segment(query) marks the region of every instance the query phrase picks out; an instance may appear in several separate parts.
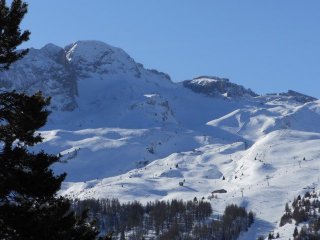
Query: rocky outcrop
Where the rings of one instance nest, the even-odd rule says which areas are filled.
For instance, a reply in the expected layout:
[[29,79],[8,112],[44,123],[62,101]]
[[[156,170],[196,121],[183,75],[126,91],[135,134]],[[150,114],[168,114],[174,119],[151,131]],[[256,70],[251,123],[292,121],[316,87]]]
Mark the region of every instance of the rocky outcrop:
[[67,61],[65,61],[65,53],[63,49],[52,44],[49,44],[40,49],[31,49],[26,57],[11,66],[10,70],[0,73],[0,87],[5,90],[15,90],[20,92],[24,92],[28,94],[32,94],[38,91],[42,92],[47,96],[52,96],[52,109],[73,110],[77,105],[75,98],[77,93],[76,80],[69,67]]
[[240,85],[238,85],[229,81],[229,79],[209,76],[202,76],[191,80],[187,80],[183,82],[184,87],[188,88],[195,92],[204,94],[209,96],[216,97],[220,96],[223,97],[243,97],[250,96],[252,97],[259,96],[250,89],[247,89]]
[[295,91],[291,90],[290,90],[286,93],[281,93],[278,95],[285,96],[286,96],[293,99],[294,100],[298,102],[305,103],[315,101],[318,99]]

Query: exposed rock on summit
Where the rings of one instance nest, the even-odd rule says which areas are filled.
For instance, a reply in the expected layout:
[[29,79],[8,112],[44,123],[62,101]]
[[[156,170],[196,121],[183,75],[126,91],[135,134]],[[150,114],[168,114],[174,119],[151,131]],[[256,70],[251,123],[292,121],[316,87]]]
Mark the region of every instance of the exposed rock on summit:
[[209,76],[201,76],[192,80],[188,80],[183,82],[183,85],[188,88],[195,92],[202,93],[206,95],[216,97],[220,96],[229,97],[241,97],[250,96],[254,97],[258,95],[250,89],[247,89],[242,86],[236,84],[229,81],[229,79]]

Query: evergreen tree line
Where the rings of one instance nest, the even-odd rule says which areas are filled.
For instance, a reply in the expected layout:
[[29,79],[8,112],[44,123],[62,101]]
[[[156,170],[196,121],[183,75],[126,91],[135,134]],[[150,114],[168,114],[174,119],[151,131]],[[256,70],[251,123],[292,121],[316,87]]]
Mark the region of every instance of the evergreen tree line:
[[[288,202],[285,207],[285,212],[280,221],[280,227],[288,223],[292,223],[294,219],[296,226],[293,235],[294,239],[306,239],[311,240],[316,239],[320,239],[320,193],[312,192],[306,192],[304,196],[299,195],[298,197],[294,199],[290,207]],[[300,226],[301,224],[300,231],[298,229],[299,224]]]
[[228,240],[236,239],[239,235],[241,231],[246,231],[254,221],[254,216],[252,212],[247,212],[244,208],[233,205],[227,206],[222,216],[213,217],[212,207],[210,203],[203,201],[187,201],[177,200],[148,202],[145,206],[136,201],[127,203],[120,203],[118,199],[88,199],[86,200],[74,200],[72,205],[76,214],[80,214],[87,209],[90,219],[95,221],[96,227],[103,233],[110,232],[114,232],[113,239],[118,239],[122,240],[126,239],[131,240],[151,239],[158,240],[178,239],[185,240],[219,239]]

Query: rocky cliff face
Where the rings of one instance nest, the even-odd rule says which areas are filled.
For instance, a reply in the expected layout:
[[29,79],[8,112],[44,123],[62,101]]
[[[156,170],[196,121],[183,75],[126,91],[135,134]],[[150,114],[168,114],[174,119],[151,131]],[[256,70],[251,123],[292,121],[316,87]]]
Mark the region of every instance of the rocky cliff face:
[[0,87],[7,90],[16,90],[21,92],[25,92],[29,94],[39,91],[41,91],[48,96],[52,96],[52,109],[73,110],[77,105],[75,98],[77,94],[77,88],[76,79],[71,70],[68,63],[65,58],[65,50],[50,43],[41,49],[31,49],[26,57],[14,64],[12,66],[9,71],[4,72],[0,74]]

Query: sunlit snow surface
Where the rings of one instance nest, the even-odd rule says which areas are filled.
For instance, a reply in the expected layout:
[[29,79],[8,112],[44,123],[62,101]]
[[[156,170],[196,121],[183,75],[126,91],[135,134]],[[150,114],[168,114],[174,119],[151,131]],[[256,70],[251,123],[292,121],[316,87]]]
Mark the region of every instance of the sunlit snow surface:
[[[75,157],[56,168],[60,170],[66,170],[69,174],[68,182],[64,183],[61,193],[72,198],[106,198],[115,197],[123,201],[138,200],[145,203],[151,200],[166,200],[174,198],[191,199],[195,197],[207,199],[211,192],[218,189],[227,189],[227,194],[217,194],[218,198],[210,200],[215,212],[222,213],[226,204],[237,203],[257,213],[257,222],[242,239],[254,239],[261,234],[265,234],[277,226],[284,209],[285,204],[310,187],[318,188],[320,165],[320,127],[319,102],[308,103],[303,105],[289,104],[285,101],[269,102],[262,107],[257,99],[253,99],[250,107],[247,100],[233,101],[222,101],[204,98],[203,102],[210,101],[220,111],[225,108],[236,108],[225,115],[209,121],[204,121],[202,126],[197,123],[193,126],[190,118],[197,116],[197,110],[179,105],[186,101],[175,102],[175,116],[189,114],[189,119],[176,119],[176,123],[150,128],[96,128],[66,132],[61,130],[45,132],[50,140],[45,143],[50,148],[56,146],[56,150],[65,153],[66,158],[75,151]],[[277,230],[286,239],[291,237],[293,228],[287,225]],[[237,107],[244,101],[242,110]],[[207,110],[208,119],[212,114]],[[179,182],[184,182],[182,187]]]

